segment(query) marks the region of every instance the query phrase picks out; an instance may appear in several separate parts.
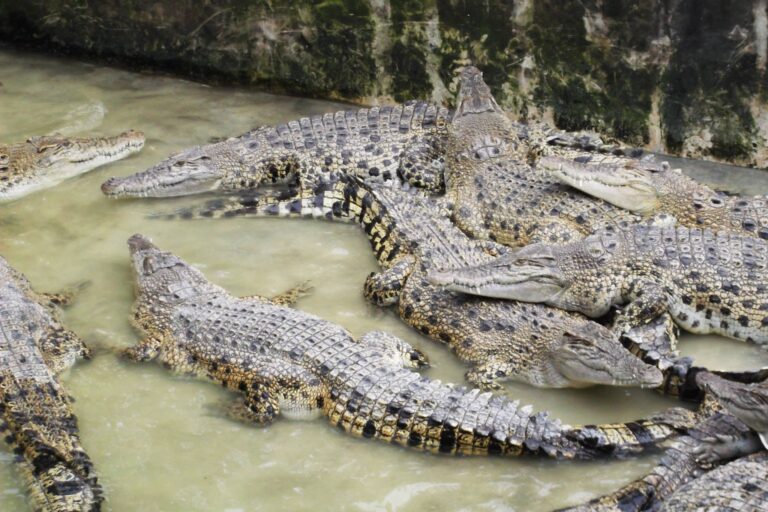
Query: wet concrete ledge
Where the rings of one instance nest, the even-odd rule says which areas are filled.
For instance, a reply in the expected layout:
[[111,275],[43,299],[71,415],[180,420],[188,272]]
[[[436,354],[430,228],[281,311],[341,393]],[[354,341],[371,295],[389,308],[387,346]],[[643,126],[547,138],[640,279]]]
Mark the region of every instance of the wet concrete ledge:
[[129,0],[30,0],[23,2],[0,0],[0,40],[17,45],[32,45],[71,54],[106,58],[125,64],[163,70],[209,82],[248,84],[269,91],[366,103],[397,101],[415,97],[450,102],[457,83],[452,70],[470,61],[481,67],[503,107],[523,118],[546,119],[567,130],[593,129],[633,145],[672,154],[768,168],[768,111],[765,90],[768,49],[768,0],[528,0],[472,2],[468,0],[326,0],[322,1],[250,0]]

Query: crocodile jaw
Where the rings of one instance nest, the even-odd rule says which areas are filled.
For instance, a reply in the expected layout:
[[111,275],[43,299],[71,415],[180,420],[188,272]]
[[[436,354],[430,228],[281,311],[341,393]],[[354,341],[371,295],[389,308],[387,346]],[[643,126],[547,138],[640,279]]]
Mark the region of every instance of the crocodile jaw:
[[101,189],[104,194],[111,197],[172,197],[203,193],[219,189],[228,168],[239,167],[242,162],[238,153],[233,149],[230,153],[222,143],[202,147],[198,146],[174,155],[144,171],[124,177],[111,177],[101,185]]
[[659,206],[659,193],[649,172],[613,166],[607,169],[597,166],[593,169],[583,166],[573,165],[567,160],[555,157],[543,157],[538,164],[543,168],[548,171],[564,183],[594,197],[604,200],[621,208],[640,214],[648,214],[657,210]]
[[496,268],[479,266],[445,271],[430,271],[427,277],[431,283],[445,288],[451,291],[494,298],[540,303],[552,303],[565,289],[563,276],[555,269],[523,266],[512,268]]
[[552,355],[552,364],[569,383],[573,387],[583,387],[593,385],[603,385],[633,387],[659,387],[664,379],[662,372],[657,368],[647,364],[624,347],[609,330],[593,322],[585,322],[566,327],[561,340],[561,344]]
[[[32,162],[25,165],[25,168],[14,171],[12,160],[8,162],[12,174],[5,187],[0,187],[0,200],[10,200],[19,198],[29,193],[53,186],[67,179],[87,172],[102,165],[122,159],[141,150],[146,142],[143,132],[130,130],[114,137],[71,138],[51,137],[36,137],[27,142],[38,148],[38,153],[32,157]],[[0,170],[4,167],[0,161]]]
[[738,418],[758,433],[768,434],[768,387],[765,383],[753,384],[744,384],[727,380],[708,372],[702,372],[697,375],[697,383],[718,399],[730,413]]

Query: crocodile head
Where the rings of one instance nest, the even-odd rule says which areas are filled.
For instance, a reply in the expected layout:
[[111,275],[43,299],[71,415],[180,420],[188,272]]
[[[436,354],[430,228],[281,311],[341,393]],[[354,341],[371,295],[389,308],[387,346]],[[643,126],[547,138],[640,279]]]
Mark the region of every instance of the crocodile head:
[[[225,188],[226,183],[239,177],[244,178],[253,172],[251,160],[244,144],[239,144],[237,139],[230,139],[217,143],[190,148],[171,156],[147,170],[125,177],[111,177],[101,185],[102,193],[111,197],[171,197],[208,192]],[[251,184],[256,186],[257,181]]]
[[[475,295],[528,302],[543,303],[569,311],[578,311],[590,317],[599,317],[608,312],[616,298],[614,289],[595,290],[585,278],[602,273],[618,252],[622,251],[621,233],[607,230],[570,244],[561,246],[552,246],[540,243],[532,244],[499,257],[484,264],[428,273],[428,280],[449,290]],[[607,279],[609,285],[615,284]]]
[[551,355],[551,364],[566,379],[571,387],[580,387],[595,385],[657,387],[663,383],[663,373],[657,368],[647,364],[624,347],[611,331],[596,323],[589,321],[570,322],[565,328],[558,347]]
[[57,136],[42,136],[30,138],[24,143],[0,146],[0,199],[15,199],[31,192],[52,186],[66,179],[89,171],[97,167],[123,158],[142,149],[145,141],[143,133],[131,130],[113,137],[93,137],[73,138]]
[[157,316],[169,311],[173,306],[186,301],[197,296],[205,290],[210,290],[211,286],[199,271],[171,253],[162,251],[153,244],[150,239],[140,234],[135,234],[128,240],[128,244],[134,272],[137,292],[140,302],[152,305],[153,315]]
[[469,66],[461,72],[461,85],[457,100],[456,109],[447,133],[447,159],[452,163],[446,167],[446,177],[450,182],[451,176],[455,171],[461,173],[461,168],[482,165],[491,160],[514,155],[518,149],[520,127],[511,121],[499,106],[494,98],[488,85],[484,82],[482,73],[476,68]]
[[487,112],[493,112],[504,115],[504,113],[495,100],[488,85],[484,82],[482,72],[477,68],[473,66],[467,66],[462,71],[460,77],[460,90],[457,99],[457,104],[452,121],[454,122],[461,118],[477,114],[483,114]]
[[566,281],[565,276],[557,267],[553,254],[553,248],[545,245],[533,244],[516,251],[499,257],[485,264],[442,271],[430,271],[427,277],[430,282],[453,291],[496,298],[546,303],[553,301],[562,291]]
[[648,214],[658,210],[661,196],[665,193],[666,183],[665,174],[670,171],[667,162],[661,164],[627,159],[624,165],[589,163],[589,157],[573,159],[551,156],[541,157],[538,165],[556,176],[562,182],[592,196],[602,199],[619,207],[641,214]]
[[703,371],[696,375],[697,383],[707,391],[716,397],[726,410],[741,420],[752,429],[761,434],[768,434],[768,383],[764,382],[749,384],[745,384],[725,379],[709,372]]

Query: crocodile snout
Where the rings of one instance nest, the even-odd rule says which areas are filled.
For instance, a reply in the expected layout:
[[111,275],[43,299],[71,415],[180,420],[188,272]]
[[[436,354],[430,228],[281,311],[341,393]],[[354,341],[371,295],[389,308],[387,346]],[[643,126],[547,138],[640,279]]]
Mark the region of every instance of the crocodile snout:
[[111,177],[104,182],[101,186],[101,191],[106,195],[112,195],[118,192],[119,185],[122,179],[115,177]]
[[154,244],[153,244],[149,238],[141,234],[135,234],[128,239],[128,245],[130,250],[132,254],[139,251],[151,249],[155,248]]

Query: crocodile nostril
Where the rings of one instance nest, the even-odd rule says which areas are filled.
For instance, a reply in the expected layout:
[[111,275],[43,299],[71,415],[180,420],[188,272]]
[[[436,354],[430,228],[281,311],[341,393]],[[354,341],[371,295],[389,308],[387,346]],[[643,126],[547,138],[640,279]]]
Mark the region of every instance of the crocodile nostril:
[[119,182],[118,178],[114,177],[108,179],[101,185],[101,189],[103,193],[108,194],[112,192]]

